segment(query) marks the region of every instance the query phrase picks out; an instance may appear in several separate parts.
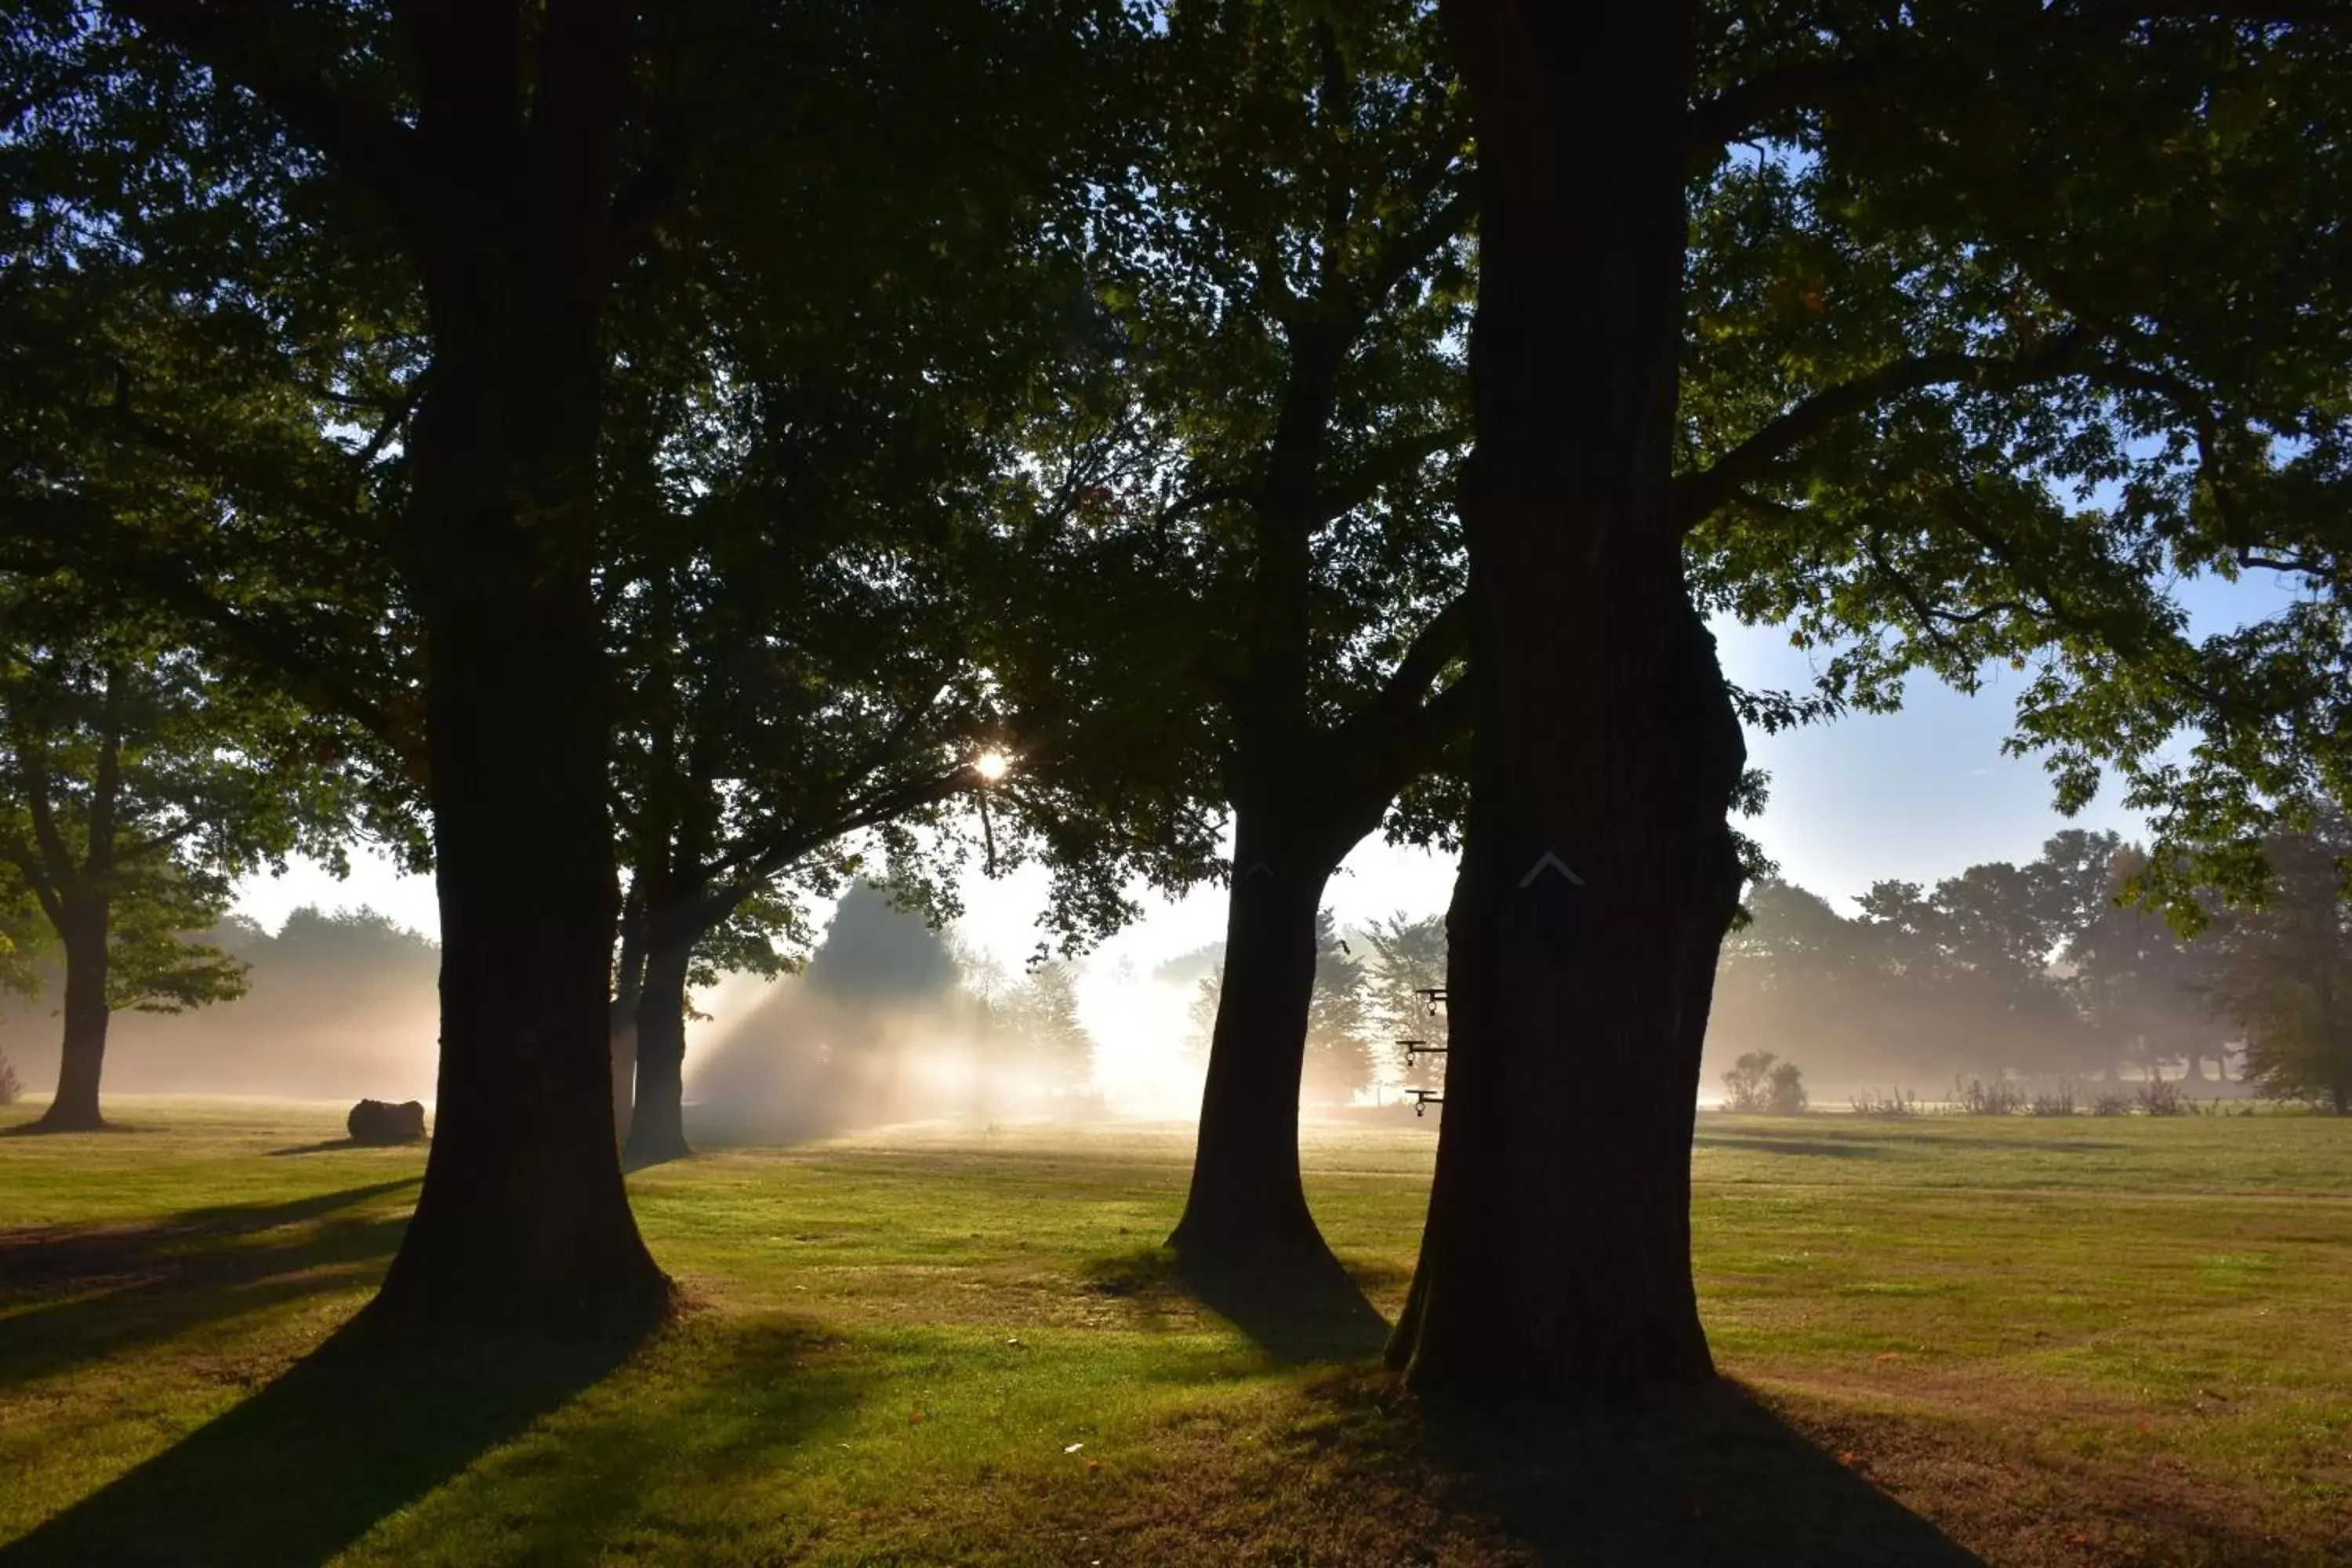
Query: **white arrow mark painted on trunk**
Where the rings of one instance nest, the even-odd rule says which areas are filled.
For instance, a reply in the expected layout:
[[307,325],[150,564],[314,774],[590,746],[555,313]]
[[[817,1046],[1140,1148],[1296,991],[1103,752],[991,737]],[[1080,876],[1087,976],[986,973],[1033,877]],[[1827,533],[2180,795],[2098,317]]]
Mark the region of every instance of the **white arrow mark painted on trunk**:
[[1518,881],[1518,887],[1523,889],[1530,888],[1545,870],[1549,869],[1557,872],[1571,885],[1580,887],[1585,883],[1554,851],[1547,850],[1533,864]]

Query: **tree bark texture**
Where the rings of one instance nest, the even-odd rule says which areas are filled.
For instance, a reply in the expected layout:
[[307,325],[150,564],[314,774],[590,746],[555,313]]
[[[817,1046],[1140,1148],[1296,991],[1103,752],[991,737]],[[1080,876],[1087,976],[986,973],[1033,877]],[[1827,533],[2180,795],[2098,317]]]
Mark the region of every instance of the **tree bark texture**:
[[616,880],[609,812],[607,670],[591,583],[604,305],[625,241],[615,228],[632,66],[631,11],[617,0],[551,0],[533,7],[472,0],[412,0],[397,8],[394,35],[412,76],[414,115],[395,118],[343,71],[251,7],[118,0],[121,10],[222,77],[252,91],[386,216],[421,285],[431,361],[406,441],[412,493],[391,543],[424,632],[425,746],[442,937],[440,1071],[434,1142],[415,1215],[371,1313],[381,1321],[455,1335],[641,1325],[667,1308],[669,1286],[644,1247],[629,1211],[614,1137],[607,1013]]
[[625,1152],[625,1163],[632,1167],[690,1156],[693,1152],[683,1131],[682,1080],[688,981],[692,941],[660,943],[648,949],[635,1030],[636,1043],[635,1103]]
[[470,237],[454,263],[426,271],[436,356],[413,434],[415,487],[406,570],[424,614],[428,660],[425,703],[443,951],[441,1058],[435,1139],[416,1214],[376,1304],[378,1313],[436,1331],[557,1331],[644,1323],[666,1309],[669,1287],[642,1244],[627,1203],[614,1137],[608,985],[616,910],[614,857],[608,811],[606,668],[589,573],[599,400],[601,264],[550,250],[560,241],[591,251],[603,238],[528,213],[511,228]]
[[1711,1375],[1689,1268],[1689,1163],[1700,1055],[1716,960],[1740,882],[1727,816],[1745,755],[1710,636],[1686,592],[1670,493],[1685,227],[1682,130],[1692,47],[1687,5],[1571,8],[1523,0],[1446,0],[1445,16],[1472,98],[1480,153],[1481,280],[1471,352],[1476,447],[1461,498],[1470,559],[1473,786],[1465,854],[1449,916],[1450,1047],[1444,1121],[1421,1260],[1390,1354],[1421,1391],[1483,1399],[1614,1401]]
[[68,898],[59,933],[66,961],[59,1076],[54,1099],[37,1125],[48,1131],[94,1131],[104,1127],[99,1095],[110,1016],[109,1002],[109,907],[103,894],[86,893]]

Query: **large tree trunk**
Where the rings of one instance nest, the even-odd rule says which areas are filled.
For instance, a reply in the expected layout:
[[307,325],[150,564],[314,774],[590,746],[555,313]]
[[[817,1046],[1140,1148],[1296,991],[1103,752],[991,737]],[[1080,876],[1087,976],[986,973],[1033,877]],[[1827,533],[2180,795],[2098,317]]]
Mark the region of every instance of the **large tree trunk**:
[[1297,1125],[1307,1016],[1316,970],[1316,920],[1335,859],[1295,826],[1277,816],[1244,807],[1235,814],[1236,844],[1223,975],[1204,1087],[1194,1166],[1185,1210],[1168,1244],[1195,1262],[1240,1263],[1328,1257],[1306,1203],[1298,1159]]
[[687,942],[655,946],[648,952],[635,1027],[636,1066],[635,1104],[624,1155],[631,1168],[689,1156],[693,1152],[682,1128],[682,1082],[688,977],[693,943]]
[[1689,1158],[1701,1046],[1714,964],[1738,896],[1738,863],[1726,821],[1745,752],[1711,642],[1684,585],[1670,484],[1685,229],[1682,131],[1691,53],[1688,6],[1544,7],[1506,0],[1446,0],[1446,15],[1477,118],[1482,204],[1481,283],[1471,354],[1477,447],[1462,500],[1471,567],[1474,765],[1465,856],[1450,915],[1448,1101],[1421,1263],[1391,1352],[1414,1386],[1432,1393],[1580,1401],[1634,1395],[1711,1375],[1688,1263]]
[[375,1315],[435,1332],[557,1331],[642,1325],[667,1309],[669,1286],[643,1246],[630,1212],[614,1137],[607,993],[616,911],[614,855],[608,814],[606,668],[588,571],[600,369],[594,310],[531,267],[524,252],[478,257],[469,275],[506,287],[434,296],[436,357],[413,437],[415,471],[410,577],[424,613],[428,658],[426,712],[442,941],[442,1037],[435,1138],[415,1215],[375,1305]]
[[68,900],[59,933],[66,961],[63,1005],[64,1019],[58,1080],[52,1102],[37,1125],[47,1131],[94,1131],[104,1127],[99,1094],[110,1015],[108,1000],[110,910],[103,896],[83,895]]

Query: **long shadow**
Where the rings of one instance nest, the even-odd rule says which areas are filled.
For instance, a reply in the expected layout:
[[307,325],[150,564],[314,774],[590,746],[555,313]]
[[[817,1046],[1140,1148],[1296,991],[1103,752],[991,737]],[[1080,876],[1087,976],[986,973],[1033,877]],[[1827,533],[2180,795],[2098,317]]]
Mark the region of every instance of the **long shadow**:
[[[1569,1415],[1533,1410],[1500,1413],[1454,1409],[1398,1398],[1391,1384],[1365,1377],[1328,1385],[1317,1396],[1350,1408],[1364,1467],[1381,1472],[1390,1486],[1418,1481],[1438,1517],[1470,1518],[1492,1527],[1543,1563],[1635,1567],[1707,1564],[1760,1568],[1958,1568],[1981,1561],[1859,1474],[1856,1457],[1829,1454],[1767,1409],[1737,1383],[1722,1382],[1636,1415]],[[1399,1454],[1417,1462],[1400,1477],[1394,1464]]]
[[2120,1142],[2085,1138],[2000,1138],[1951,1134],[1939,1131],[1933,1140],[1933,1145],[2005,1150],[2030,1150],[2063,1152],[2112,1152],[2132,1147]]
[[0,1233],[0,1305],[16,1309],[0,1321],[0,1389],[26,1384],[83,1363],[121,1354],[226,1318],[347,1284],[392,1254],[406,1224],[406,1214],[351,1215],[341,1212],[415,1187],[420,1179],[410,1176],[270,1205],[226,1205],[191,1210],[143,1226],[53,1227]]
[[2038,1137],[2000,1138],[1955,1133],[1937,1128],[1930,1137],[1906,1140],[1901,1135],[1902,1122],[1875,1122],[1869,1132],[1841,1135],[1833,1138],[1810,1137],[1765,1130],[1719,1132],[1703,1129],[1694,1136],[1694,1146],[1721,1146],[1765,1152],[1837,1157],[1877,1157],[1898,1152],[1907,1156],[1943,1146],[2068,1152],[2106,1152],[2130,1147],[2120,1142],[2090,1138]]
[[58,1127],[47,1125],[37,1118],[31,1121],[17,1122],[0,1128],[0,1138],[44,1138],[134,1133],[143,1130],[136,1126],[109,1120],[95,1127]]
[[1361,1359],[1380,1352],[1391,1327],[1345,1267],[1328,1253],[1318,1258],[1256,1265],[1210,1266],[1189,1260],[1160,1247],[1096,1260],[1087,1270],[1094,1291],[1135,1300],[1147,1327],[1161,1321],[1153,1307],[1173,1297],[1183,1297],[1230,1322],[1277,1364],[1293,1365]]
[[385,1517],[435,1489],[481,1454],[613,1371],[633,1348],[625,1342],[564,1352],[505,1348],[459,1352],[384,1349],[362,1329],[347,1328],[257,1395],[3,1549],[0,1563],[13,1568],[42,1564],[235,1564],[258,1568],[320,1563],[352,1542]]
[[1882,1159],[1891,1152],[1882,1144],[1862,1141],[1842,1142],[1785,1138],[1764,1134],[1727,1134],[1702,1132],[1694,1135],[1693,1148],[1717,1148],[1817,1157],[1846,1159]]

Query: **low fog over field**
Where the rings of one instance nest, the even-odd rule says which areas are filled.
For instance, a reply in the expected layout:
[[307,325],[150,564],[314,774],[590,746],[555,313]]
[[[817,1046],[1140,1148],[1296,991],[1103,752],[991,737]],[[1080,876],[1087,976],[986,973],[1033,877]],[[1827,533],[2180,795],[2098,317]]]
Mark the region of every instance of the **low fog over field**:
[[[2185,942],[2156,918],[2111,902],[2135,853],[2111,835],[2065,832],[2032,862],[1979,864],[1931,887],[1884,880],[1853,900],[1851,913],[1809,889],[1769,879],[1748,889],[1749,922],[1727,940],[1715,998],[1700,1098],[1714,1100],[1734,1059],[1759,1051],[1800,1065],[1815,1105],[1836,1108],[1864,1089],[1943,1093],[1958,1078],[2094,1080],[2117,1076],[2233,1081],[2242,1029],[2229,1005],[2232,976],[2265,961],[2258,928],[2242,926]],[[916,1119],[1189,1118],[1196,1112],[1223,954],[1214,943],[1146,969],[1102,960],[1007,970],[894,907],[880,889],[860,884],[843,900],[803,973],[772,984],[737,975],[695,995],[686,1091],[698,1127],[719,1138],[790,1137]],[[108,1052],[109,1079],[125,1092],[198,1092],[340,1100],[433,1098],[437,952],[431,942],[377,915],[299,910],[274,933],[234,921],[208,939],[249,967],[243,999],[178,1016],[118,1015]],[[1303,1099],[1311,1114],[1395,1103],[1405,1086],[1443,1087],[1443,1065],[1402,1062],[1399,1040],[1443,1042],[1445,1021],[1421,993],[1444,982],[1443,920],[1402,914],[1360,929],[1322,921]],[[0,1015],[0,1047],[37,1093],[55,1079],[58,1028],[52,994]]]

